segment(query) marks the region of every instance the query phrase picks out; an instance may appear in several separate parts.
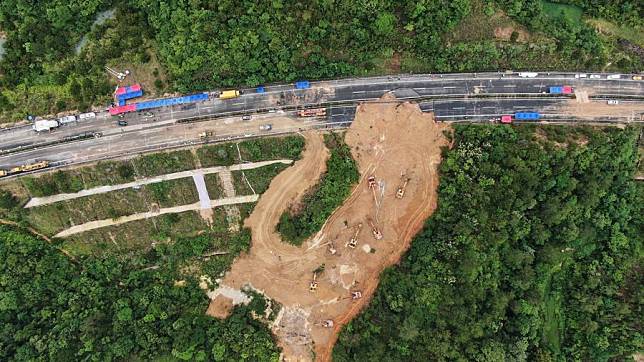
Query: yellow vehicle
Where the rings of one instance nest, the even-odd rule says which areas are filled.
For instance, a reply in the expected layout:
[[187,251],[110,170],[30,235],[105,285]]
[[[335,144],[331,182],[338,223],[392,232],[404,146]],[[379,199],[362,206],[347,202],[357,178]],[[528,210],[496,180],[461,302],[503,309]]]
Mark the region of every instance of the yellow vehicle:
[[227,91],[222,91],[219,97],[221,99],[230,99],[235,98],[241,95],[241,92],[238,90],[225,90]]
[[22,170],[22,166],[18,166],[18,167],[11,168],[9,172],[10,173],[12,174],[21,172]]
[[40,169],[45,168],[49,166],[49,162],[47,161],[43,161],[35,163],[24,165],[20,167],[21,171],[25,172]]
[[636,75],[631,78],[634,80],[641,80],[643,79],[642,76],[638,75]]
[[0,177],[6,176],[8,173],[7,171],[0,169]]

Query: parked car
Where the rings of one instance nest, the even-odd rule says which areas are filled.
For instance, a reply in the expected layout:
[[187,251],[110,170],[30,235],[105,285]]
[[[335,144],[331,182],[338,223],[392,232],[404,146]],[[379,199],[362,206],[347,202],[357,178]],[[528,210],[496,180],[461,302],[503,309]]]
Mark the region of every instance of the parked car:
[[612,105],[618,105],[619,103],[619,101],[617,100],[609,100],[608,99],[607,104]]
[[252,118],[252,116],[250,115],[245,115],[241,117],[242,120],[247,121],[251,120]]
[[272,125],[270,124],[259,125],[259,130],[264,131],[268,131],[272,130]]
[[128,122],[124,120],[120,120],[117,122],[118,126],[127,126],[128,124]]
[[154,116],[155,115],[151,112],[148,111],[143,114],[143,115],[145,118],[149,118]]

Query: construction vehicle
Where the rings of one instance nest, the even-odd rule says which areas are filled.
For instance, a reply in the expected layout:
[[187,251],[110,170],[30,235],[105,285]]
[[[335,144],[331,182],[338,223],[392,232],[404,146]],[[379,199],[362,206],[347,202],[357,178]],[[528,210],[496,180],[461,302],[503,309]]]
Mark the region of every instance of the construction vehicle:
[[383,236],[381,232],[371,218],[368,218],[368,222],[371,228],[373,237],[377,240],[381,240],[383,237]]
[[334,324],[333,320],[329,319],[323,321],[322,326],[325,328],[331,328],[335,325]]
[[41,161],[39,162],[38,162],[21,166],[20,169],[22,172],[26,172],[39,169],[45,168],[49,166],[49,162],[47,161]]
[[201,133],[200,132],[199,136],[201,139],[205,139],[213,136],[214,134],[214,132],[212,131],[205,131]]
[[120,81],[124,80],[130,73],[129,70],[125,70],[125,72],[124,73],[118,72],[115,70],[107,66],[105,66],[105,68],[111,75],[115,77]]
[[317,280],[316,282],[317,277],[317,273],[314,272],[313,275],[312,280],[309,285],[309,288],[310,292],[315,292],[317,288],[318,284]]
[[409,177],[405,177],[405,175],[402,175],[401,178],[401,183],[396,192],[396,198],[398,199],[402,199],[404,196],[406,188],[410,180],[410,178]]
[[376,185],[376,181],[375,176],[369,176],[367,180],[368,182],[368,187],[373,190],[375,190]]
[[358,242],[358,236],[362,228],[362,223],[358,223],[354,228],[355,228],[355,231],[348,244],[346,245],[351,248],[353,248],[352,249],[356,247]]
[[337,253],[337,249],[335,248],[335,244],[332,240],[328,245],[328,250],[331,255],[335,255]]
[[222,91],[219,96],[220,99],[230,99],[238,97],[242,94],[242,92],[238,90],[225,90],[227,91]]
[[362,298],[362,294],[361,291],[355,291],[351,292],[351,298],[352,300],[356,300]]
[[6,170],[0,169],[0,177],[6,176],[9,173]]
[[316,108],[312,109],[308,109],[300,110],[296,114],[300,117],[313,117],[326,116],[327,112],[326,113],[326,108]]

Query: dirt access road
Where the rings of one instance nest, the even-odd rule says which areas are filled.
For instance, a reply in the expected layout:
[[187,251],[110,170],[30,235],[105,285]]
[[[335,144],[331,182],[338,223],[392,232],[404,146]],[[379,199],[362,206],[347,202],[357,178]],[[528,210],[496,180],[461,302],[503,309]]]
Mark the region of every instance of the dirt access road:
[[[406,103],[375,103],[359,105],[354,123],[345,136],[361,173],[361,180],[345,203],[333,213],[320,232],[299,248],[283,243],[275,230],[281,214],[310,188],[324,171],[328,153],[319,134],[310,133],[306,135],[307,144],[302,158],[275,178],[245,223],[252,231],[252,245],[249,253],[238,258],[220,283],[221,288],[240,289],[248,285],[281,304],[282,308],[271,328],[283,350],[285,360],[330,360],[332,348],[343,325],[349,322],[368,302],[377,286],[379,274],[386,267],[396,263],[408,248],[411,240],[436,207],[438,179],[437,168],[440,162],[440,147],[448,144],[442,133],[448,127],[434,123],[432,115],[422,113],[417,105]],[[226,316],[233,302],[223,294],[214,291],[208,294],[213,298],[208,314],[220,317]],[[325,269],[317,277],[318,286],[315,292],[308,291],[312,272],[324,263]],[[396,191],[402,180],[410,178],[403,200],[395,198]],[[368,220],[372,220],[385,236],[380,240],[375,240]],[[357,248],[346,246],[360,223]],[[375,175],[377,185],[373,191],[367,187],[367,177]],[[352,300],[350,291],[361,291],[363,296],[357,300]],[[334,328],[321,327],[324,320],[334,320]],[[337,251],[334,255],[328,250],[331,243]]]

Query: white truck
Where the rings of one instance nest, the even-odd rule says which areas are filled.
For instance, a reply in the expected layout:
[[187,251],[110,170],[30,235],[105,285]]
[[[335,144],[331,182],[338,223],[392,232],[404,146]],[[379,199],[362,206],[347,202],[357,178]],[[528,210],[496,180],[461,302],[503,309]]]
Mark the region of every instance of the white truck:
[[621,75],[617,74],[612,74],[607,76],[607,79],[621,79]]
[[52,129],[59,127],[59,122],[56,120],[37,120],[34,123],[32,127],[34,131],[38,132],[49,131]]
[[534,78],[538,76],[538,73],[534,72],[521,72],[517,75],[520,77],[525,78]]

